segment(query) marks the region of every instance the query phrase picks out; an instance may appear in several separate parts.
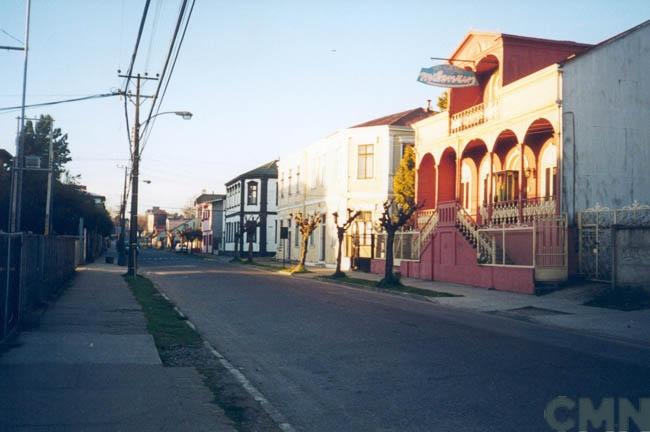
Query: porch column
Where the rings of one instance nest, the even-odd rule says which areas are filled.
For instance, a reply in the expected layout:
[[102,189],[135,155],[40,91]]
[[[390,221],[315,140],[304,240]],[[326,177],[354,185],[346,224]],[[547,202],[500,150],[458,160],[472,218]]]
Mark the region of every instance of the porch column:
[[435,202],[434,208],[438,208],[439,190],[440,185],[439,178],[439,168],[440,164],[439,163],[437,167],[434,162],[435,170],[435,177],[434,198],[434,204]]
[[520,143],[519,146],[520,160],[518,180],[518,187],[519,191],[518,198],[518,223],[523,223],[523,194],[524,182],[523,178],[524,170],[524,143]]
[[488,152],[489,160],[489,166],[488,189],[487,206],[488,220],[487,222],[491,224],[493,207],[493,193],[494,195],[493,186],[493,159],[494,155],[493,151]]
[[[560,190],[561,181],[562,156],[560,153],[561,148],[558,133],[554,133],[553,137],[553,141],[556,148],[556,173],[553,185],[553,193],[552,197],[555,201],[555,214],[559,216],[561,209],[561,202],[562,194]],[[576,211],[573,208],[572,211]]]
[[461,178],[462,172],[461,173],[462,166],[462,158],[457,155],[456,157],[455,188],[455,201],[459,203],[460,197]]

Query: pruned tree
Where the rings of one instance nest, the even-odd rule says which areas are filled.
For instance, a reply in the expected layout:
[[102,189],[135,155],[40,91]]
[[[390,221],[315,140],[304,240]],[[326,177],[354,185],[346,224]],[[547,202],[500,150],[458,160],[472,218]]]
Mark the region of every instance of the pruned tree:
[[406,224],[421,206],[416,204],[414,199],[410,198],[403,204],[397,203],[395,199],[385,201],[383,205],[383,211],[379,221],[380,228],[386,233],[385,256],[385,268],[384,277],[379,283],[380,286],[394,286],[399,284],[399,280],[395,275],[393,271],[393,265],[394,261],[393,248],[395,236],[396,232]]
[[301,245],[299,263],[290,271],[294,273],[306,272],[305,264],[308,246],[309,238],[312,233],[322,221],[322,217],[319,213],[308,215],[304,215],[301,211],[293,216],[295,222],[298,227],[301,234]]
[[253,260],[253,245],[255,241],[258,225],[259,227],[259,218],[255,217],[251,217],[246,220],[243,226],[243,230],[246,235],[246,240],[248,244],[248,251],[247,262],[252,264]]
[[336,264],[336,268],[335,273],[331,276],[336,277],[344,277],[345,273],[341,271],[342,250],[342,246],[345,234],[354,221],[361,213],[361,211],[354,212],[352,209],[348,208],[347,211],[347,219],[339,225],[339,216],[338,212],[332,213],[337,232],[338,247],[337,252]]
[[240,240],[242,236],[242,232],[238,231],[234,231],[234,240],[235,244],[234,249],[234,255],[232,259],[229,261],[233,262],[237,262],[241,261],[240,254]]

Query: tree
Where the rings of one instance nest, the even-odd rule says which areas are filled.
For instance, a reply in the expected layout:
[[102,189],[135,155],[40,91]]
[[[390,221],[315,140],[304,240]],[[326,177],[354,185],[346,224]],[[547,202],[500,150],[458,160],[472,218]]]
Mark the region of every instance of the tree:
[[305,264],[308,246],[309,238],[311,234],[321,222],[322,219],[321,214],[304,215],[300,212],[294,215],[294,220],[299,228],[301,235],[301,246],[299,262],[291,271],[293,273],[300,273],[306,271]]
[[62,133],[60,128],[53,128],[54,120],[51,115],[41,115],[35,125],[30,119],[26,122],[20,138],[22,142],[25,156],[40,156],[43,162],[44,167],[48,157],[50,137],[51,136],[53,147],[53,169],[55,178],[60,180],[62,174],[70,175],[64,165],[71,161],[70,152],[68,146],[68,135]]
[[348,208],[347,211],[347,219],[339,226],[339,216],[338,212],[332,213],[334,220],[337,232],[338,246],[337,252],[336,271],[332,276],[336,278],[343,277],[345,276],[345,273],[341,271],[342,250],[342,246],[345,234],[354,221],[361,213],[361,211],[354,212],[352,209]]
[[246,240],[248,244],[248,253],[247,262],[252,264],[253,260],[253,245],[255,241],[258,226],[259,226],[259,218],[249,218],[245,221],[243,230],[246,235]]
[[404,206],[411,200],[415,200],[415,167],[416,163],[415,158],[415,152],[413,146],[409,145],[404,147],[404,153],[397,171],[393,180],[393,190],[395,197],[395,201],[400,205]]
[[442,111],[446,111],[448,108],[448,93],[449,92],[445,91],[438,97],[437,103],[437,107]]
[[393,248],[394,240],[396,232],[408,222],[414,214],[421,206],[417,205],[411,197],[406,203],[402,204],[397,203],[395,199],[385,201],[383,205],[383,211],[379,221],[380,228],[386,233],[385,258],[385,267],[384,278],[379,282],[379,286],[384,286],[389,287],[399,285],[399,280],[395,275],[393,271],[393,265],[394,261]]
[[237,230],[234,234],[234,240],[235,244],[234,255],[232,259],[231,258],[231,262],[237,262],[241,261],[240,254],[239,245],[240,247],[240,241],[243,233]]

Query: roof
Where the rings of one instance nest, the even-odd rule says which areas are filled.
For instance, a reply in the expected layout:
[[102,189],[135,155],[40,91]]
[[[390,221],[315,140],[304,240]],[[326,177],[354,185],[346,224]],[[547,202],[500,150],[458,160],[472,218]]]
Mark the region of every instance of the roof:
[[631,28],[611,37],[592,46],[586,50],[573,56],[566,59],[563,63],[569,62],[575,59],[593,51],[603,46],[607,45],[625,37],[626,36],[649,25],[650,25],[650,20],[646,20],[638,25]]
[[414,109],[392,114],[352,126],[350,128],[355,128],[377,126],[410,126],[411,124],[435,114],[437,112],[428,111],[420,107]]
[[255,178],[277,178],[278,174],[277,166],[278,160],[274,160],[242,174],[225,183],[227,186],[237,181],[242,179]]
[[[454,59],[466,44],[472,37],[494,38],[495,40],[499,38],[514,40],[519,40],[550,45],[560,45],[582,47],[590,47],[593,45],[571,41],[547,39],[511,34],[495,32],[473,31],[469,31],[453,51],[449,59]],[[460,59],[463,60],[473,60],[471,59]]]
[[202,193],[202,194],[198,196],[195,200],[195,205],[204,203],[209,202],[222,200],[226,198],[226,194],[212,194]]
[[8,160],[12,158],[12,155],[8,151],[4,149],[0,149],[0,160]]

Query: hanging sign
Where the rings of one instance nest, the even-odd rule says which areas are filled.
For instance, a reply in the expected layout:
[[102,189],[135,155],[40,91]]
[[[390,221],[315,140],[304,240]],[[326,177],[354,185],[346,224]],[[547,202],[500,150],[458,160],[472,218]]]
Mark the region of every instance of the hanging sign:
[[441,87],[453,88],[479,86],[475,73],[450,64],[442,64],[426,68],[422,68],[416,81],[429,85]]

